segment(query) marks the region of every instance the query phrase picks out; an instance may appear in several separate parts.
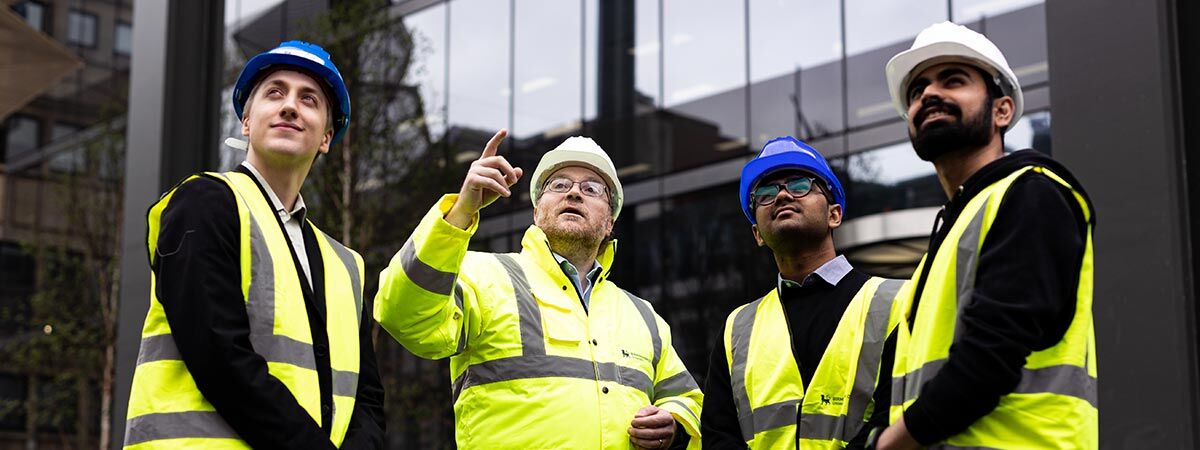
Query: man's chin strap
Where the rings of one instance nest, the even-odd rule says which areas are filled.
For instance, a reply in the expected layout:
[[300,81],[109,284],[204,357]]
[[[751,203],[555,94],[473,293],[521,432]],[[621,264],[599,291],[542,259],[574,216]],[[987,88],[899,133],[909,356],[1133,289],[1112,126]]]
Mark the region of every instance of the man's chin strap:
[[237,150],[246,151],[248,147],[248,142],[240,139],[230,137],[230,138],[225,139],[224,144],[227,146]]

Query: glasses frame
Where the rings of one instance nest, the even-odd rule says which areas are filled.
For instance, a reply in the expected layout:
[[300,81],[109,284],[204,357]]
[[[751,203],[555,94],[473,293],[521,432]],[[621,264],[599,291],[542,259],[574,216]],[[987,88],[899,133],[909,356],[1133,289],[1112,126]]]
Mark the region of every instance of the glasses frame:
[[[824,195],[827,190],[824,188],[820,179],[815,177],[799,175],[797,176],[789,177],[781,182],[773,183],[768,183],[764,182],[755,187],[752,191],[750,201],[752,207],[765,206],[769,206],[773,204],[777,201],[778,195],[781,191],[786,191],[790,195],[797,199],[802,198],[813,192],[814,189],[820,189]],[[801,179],[809,179],[809,188],[806,192],[800,193],[795,192],[786,185]],[[764,187],[774,187],[777,189],[775,193],[769,196],[764,195],[760,196],[766,201],[760,201],[759,189]]]
[[[543,192],[552,192],[560,194],[566,194],[572,191],[576,185],[580,185],[579,192],[583,196],[607,200],[609,196],[608,187],[604,182],[587,179],[579,181],[570,180],[572,179],[560,176],[549,179],[545,182],[542,188]],[[600,185],[600,195],[590,195],[581,187],[585,183],[595,183]],[[572,184],[564,191],[560,192],[550,189],[549,186],[557,180],[563,180]]]

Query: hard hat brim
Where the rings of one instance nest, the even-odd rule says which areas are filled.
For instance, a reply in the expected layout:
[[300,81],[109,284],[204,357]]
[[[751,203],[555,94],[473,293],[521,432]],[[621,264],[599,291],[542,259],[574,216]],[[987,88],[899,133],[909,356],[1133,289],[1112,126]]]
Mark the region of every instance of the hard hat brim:
[[1014,114],[1010,126],[1018,121],[1023,113],[1023,95],[1018,82],[1012,73],[991,63],[987,57],[974,49],[957,42],[943,41],[904,51],[894,56],[886,65],[886,78],[893,105],[901,118],[908,119],[908,102],[905,92],[912,76],[933,65],[949,62],[958,62],[978,67],[1002,79],[1012,87],[1004,92],[1014,100]]
[[530,181],[530,196],[533,206],[537,207],[537,202],[542,193],[542,187],[551,175],[558,170],[566,167],[577,166],[586,168],[593,171],[600,176],[608,187],[612,196],[613,221],[615,221],[621,210],[623,202],[623,190],[614,168],[611,163],[599,154],[590,152],[566,149],[555,149],[544,155],[534,172],[534,176]]
[[845,194],[840,182],[830,168],[821,166],[813,160],[803,157],[793,152],[789,152],[753,159],[744,166],[739,184],[739,199],[744,213],[751,224],[756,224],[753,210],[750,205],[750,191],[763,179],[773,173],[783,170],[800,170],[811,173],[821,180],[825,185],[831,188],[834,202],[840,205],[845,211]]

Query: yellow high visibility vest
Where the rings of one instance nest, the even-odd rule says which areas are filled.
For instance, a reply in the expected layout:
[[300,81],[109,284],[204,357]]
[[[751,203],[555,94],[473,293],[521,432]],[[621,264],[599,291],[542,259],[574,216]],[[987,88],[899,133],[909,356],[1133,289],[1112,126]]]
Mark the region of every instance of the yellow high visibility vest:
[[[249,317],[251,346],[266,359],[269,374],[280,380],[317,423],[321,424],[320,391],[312,338],[299,275],[292,258],[288,238],[278,224],[275,211],[250,175],[234,172],[193,175],[179,185],[205,175],[226,184],[235,195],[239,218],[241,289]],[[156,276],[151,273],[150,306],[145,322],[129,402],[124,446],[130,449],[223,448],[249,448],[202,395],[180,356],[155,288]],[[363,258],[317,229],[310,221],[323,262],[323,271],[334,407],[330,440],[339,447],[345,436],[354,407],[359,373],[359,331],[362,308]],[[154,261],[162,214],[179,186],[175,187],[151,207],[148,216],[148,249]]]
[[1032,353],[1026,360],[1021,380],[1013,392],[1002,397],[997,407],[962,432],[930,448],[1049,448],[1093,449],[1098,447],[1097,372],[1092,304],[1093,292],[1093,249],[1090,205],[1080,192],[1048,169],[1037,166],[1027,166],[992,184],[968,201],[932,260],[926,255],[914,276],[918,278],[925,265],[929,263],[929,273],[910,327],[907,317],[915,295],[915,279],[896,297],[904,313],[898,330],[897,353],[893,374],[891,421],[895,423],[918,397],[924,383],[935,376],[947,360],[948,352],[958,333],[959,321],[958,313],[970,304],[980,248],[994,221],[1005,193],[1019,177],[1029,171],[1035,171],[1070,189],[1088,223],[1086,245],[1082,261],[1073,319],[1062,340],[1050,348]]
[[545,233],[534,225],[525,232],[521,252],[507,255],[466,251],[479,220],[477,215],[468,231],[459,229],[442,219],[458,196],[448,195],[432,208],[381,275],[374,316],[386,330],[416,356],[432,359],[449,357],[458,448],[517,449],[632,449],[628,431],[638,409],[651,404],[669,411],[691,436],[689,448],[700,448],[699,419],[703,395],[673,349],[669,325],[653,311],[651,304],[624,291],[608,280],[616,245],[610,244],[601,251],[597,261],[604,269],[594,285],[586,313],[573,286],[550,251]]
[[751,449],[842,449],[856,436],[874,409],[873,396],[877,383],[884,342],[899,320],[892,301],[904,281],[872,277],[863,286],[847,306],[808,386],[801,377],[791,346],[792,339],[777,289],[759,299],[735,309],[726,320],[724,339],[733,396],[743,437]]

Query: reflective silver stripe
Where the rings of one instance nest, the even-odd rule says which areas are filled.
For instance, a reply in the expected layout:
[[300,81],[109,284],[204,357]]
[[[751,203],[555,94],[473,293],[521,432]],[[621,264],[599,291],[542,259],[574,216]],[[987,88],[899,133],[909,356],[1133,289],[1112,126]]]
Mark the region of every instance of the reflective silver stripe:
[[275,306],[275,277],[272,257],[266,245],[262,229],[250,213],[250,243],[251,261],[250,265],[251,275],[246,301],[250,327],[252,345],[257,336],[269,336],[274,334]]
[[687,412],[689,416],[691,416],[693,420],[699,422],[699,418],[695,414],[686,404],[679,400],[672,399],[664,401],[659,404],[660,407],[669,403],[672,403],[678,405]]
[[[732,363],[730,368],[731,372],[731,388],[738,414],[740,426],[744,440],[749,441],[753,438],[756,429],[757,413],[751,408],[748,391],[745,380],[747,360],[751,334],[754,324],[756,311],[762,300],[761,298],[744,307],[738,312],[734,319],[731,332],[731,343]],[[794,424],[794,415],[791,420]]]
[[953,341],[957,341],[962,331],[961,319],[965,308],[969,306],[972,300],[978,262],[978,249],[982,232],[983,220],[983,210],[987,207],[986,203],[974,215],[958,241],[957,246],[957,254],[955,260],[957,313]]
[[651,400],[677,396],[699,389],[698,385],[687,370],[683,370],[672,376],[662,380],[655,384],[653,392],[654,396]]
[[461,285],[456,283],[454,289],[453,296],[462,318],[462,322],[460,326],[460,335],[456,350],[451,356],[455,356],[461,354],[465,349],[467,341],[467,321],[465,317],[464,300],[464,293]]
[[642,317],[648,329],[651,339],[653,352],[652,363],[652,371],[657,372],[662,350],[662,343],[657,324],[652,310],[646,302],[638,297],[622,289],[622,290],[638,310]]
[[777,428],[796,425],[797,414],[800,402],[799,400],[789,400],[781,402],[767,405],[754,409],[752,415],[752,427],[749,436],[745,436],[746,432],[742,431],[746,442],[753,438],[754,434]]
[[880,283],[870,300],[866,321],[864,325],[863,340],[859,351],[856,375],[847,408],[847,420],[840,439],[848,442],[854,438],[861,428],[866,409],[873,397],[876,386],[877,377],[884,344],[890,331],[888,325],[893,299],[905,281],[888,279]]
[[349,275],[355,301],[358,320],[361,326],[363,308],[362,289],[362,278],[359,272],[357,262],[350,250],[345,247],[322,231],[313,226],[312,229],[320,232],[346,268]]
[[893,378],[893,391],[892,396],[894,404],[898,405],[917,398],[924,383],[938,373],[945,364],[947,360],[944,358],[925,363],[921,368],[905,374]]
[[947,444],[939,443],[927,447],[927,449],[932,450],[1000,450],[992,447],[974,446],[965,447],[963,446],[956,446]]
[[813,413],[807,413],[801,412],[800,417],[800,424],[797,433],[798,439],[828,440],[849,440],[842,438],[843,429],[847,428],[843,423],[847,417],[841,415],[835,416]]
[[271,362],[284,363],[311,370],[316,370],[315,356],[312,344],[304,343],[282,335],[256,336],[252,334],[251,339],[255,352],[263,356],[266,361]]
[[137,365],[162,360],[182,360],[172,335],[167,334],[142,337],[137,361]]
[[190,411],[188,412],[158,413],[142,415],[128,419],[126,426],[126,430],[124,445],[129,446],[149,441],[184,438],[219,438],[240,439],[238,435],[219,414],[213,411]]
[[343,371],[332,369],[332,394],[336,396],[352,397],[356,397],[357,393],[358,375],[356,372]]
[[542,325],[540,307],[532,296],[531,289],[524,272],[520,265],[512,256],[505,254],[496,254],[495,256],[508,272],[517,302],[520,325],[521,342],[524,355],[545,355],[545,343]]
[[1022,378],[1014,392],[1023,394],[1050,393],[1078,398],[1087,401],[1092,407],[1098,407],[1097,386],[1097,379],[1089,374],[1086,368],[1072,365],[1055,365],[1031,370],[1023,369]]
[[[1098,405],[1097,394],[1097,379],[1088,374],[1087,368],[1071,365],[1056,365],[1034,369],[1023,368],[1021,381],[1012,393],[1025,394],[1047,393],[1074,397],[1088,402],[1094,407]],[[904,386],[903,397],[899,398],[893,393],[893,404],[900,404],[917,398],[922,385],[938,373],[948,360],[944,358],[927,363],[920,369],[893,380],[893,389],[899,386]]]
[[650,379],[644,372],[611,363],[594,363],[588,360],[561,356],[533,355],[496,359],[472,365],[454,382],[454,398],[456,402],[461,392],[469,388],[492,383],[525,379],[548,378],[552,377],[565,378],[574,378],[616,383],[645,392],[650,388]]
[[414,241],[410,237],[402,247],[400,251],[400,257],[401,267],[406,276],[415,284],[425,290],[439,295],[450,295],[456,277],[455,273],[441,271],[430,266],[419,259],[416,253]]

